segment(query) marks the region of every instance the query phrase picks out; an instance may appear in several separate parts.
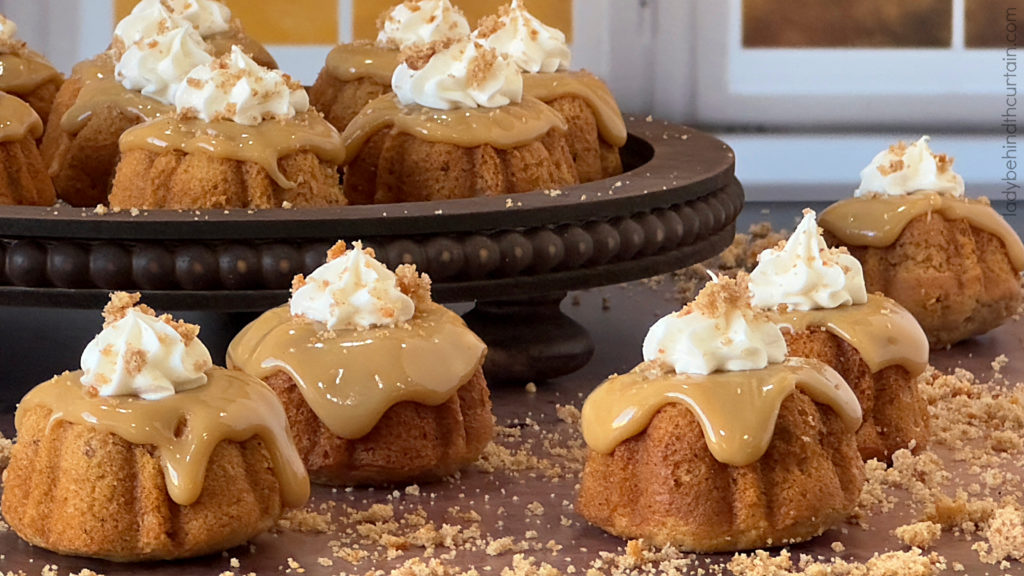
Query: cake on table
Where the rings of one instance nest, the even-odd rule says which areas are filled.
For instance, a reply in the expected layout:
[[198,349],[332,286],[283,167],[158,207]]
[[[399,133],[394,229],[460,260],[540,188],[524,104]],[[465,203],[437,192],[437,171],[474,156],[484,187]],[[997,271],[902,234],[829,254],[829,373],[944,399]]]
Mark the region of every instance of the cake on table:
[[395,93],[384,95],[368,104],[341,134],[347,152],[343,184],[346,197],[353,204],[385,203],[452,199],[520,193],[539,189],[558,188],[579,183],[566,139],[566,122],[560,114],[538,100],[524,95],[521,73],[510,61],[474,40],[468,38],[452,43],[439,43],[412,54],[396,69],[393,82]]
[[857,503],[865,476],[854,433],[861,426],[861,411],[856,396],[839,374],[821,361],[786,357],[786,340],[766,312],[752,308],[744,280],[722,278],[707,285],[690,305],[656,322],[643,343],[645,361],[627,374],[613,375],[588,396],[582,410],[582,432],[589,449],[575,509],[590,522],[615,535],[697,552],[724,552],[790,544],[815,537],[846,518]]
[[56,201],[56,195],[36,145],[36,141],[42,134],[43,126],[39,117],[29,104],[18,98],[4,92],[0,92],[0,176],[0,205],[27,205],[50,206]]
[[110,49],[75,66],[71,76],[56,95],[53,114],[47,123],[41,150],[59,197],[70,205],[90,207],[107,203],[119,156],[118,139],[129,127],[172,113],[175,91],[192,69],[230,52],[234,44],[263,65],[276,66],[263,47],[244,34],[237,20],[232,20],[227,6],[212,0],[142,0],[116,27]]
[[274,393],[263,382],[242,373],[214,367],[207,349],[198,338],[198,327],[160,315],[138,302],[138,295],[116,293],[104,311],[104,329],[82,352],[82,370],[64,373],[34,388],[21,400],[15,419],[18,434],[4,478],[2,509],[4,519],[19,536],[34,545],[63,554],[129,561],[172,559],[204,555],[239,545],[272,527],[285,508],[303,506],[309,495],[309,480],[290,438],[286,416]]
[[230,53],[190,70],[174,94],[174,112],[126,130],[119,139],[120,157],[109,198],[111,208],[168,209],[314,207],[345,203],[336,177],[343,150],[338,132],[310,107],[304,89],[284,73],[259,66],[236,45]]
[[421,48],[438,41],[454,40],[470,36],[470,27],[461,10],[451,4],[450,0],[408,0],[394,6],[382,14],[378,22],[379,33],[375,41],[365,41],[338,45],[329,53],[324,66],[310,90],[310,101],[338,131],[343,131],[367,103],[391,91],[392,76],[401,61],[402,51]]
[[33,50],[17,38],[17,24],[0,14],[0,92],[5,92],[21,99],[28,103],[38,115],[45,125],[49,116],[56,93],[63,83],[63,77],[44,56]]
[[[384,108],[391,111],[391,101],[382,97],[397,91],[403,107],[414,102],[438,109],[452,109],[452,104],[428,96],[417,99],[409,94],[410,76],[432,77],[436,72],[418,73],[432,55],[451,50],[467,51],[473,59],[480,48],[493,50],[500,61],[509,63],[523,73],[522,92],[549,105],[565,121],[565,140],[577,182],[588,182],[622,173],[619,149],[627,140],[626,126],[614,98],[603,81],[586,71],[570,72],[571,55],[564,33],[546,25],[530,14],[520,0],[502,7],[499,13],[484,19],[472,34],[461,12],[446,0],[411,0],[397,5],[381,16],[377,41],[340,45],[333,50],[310,93],[312,102],[340,130],[347,130],[354,120],[364,121],[376,111],[378,119]],[[454,58],[452,78],[464,78],[471,61]],[[464,190],[446,194],[426,193],[409,199],[436,199],[467,196]],[[458,107],[493,108],[497,105],[462,98]],[[354,203],[367,203],[370,193],[364,190],[348,193]],[[484,157],[493,187],[496,183],[491,165],[503,160]],[[427,135],[426,139],[451,143],[453,139]],[[500,83],[501,75],[493,75],[483,82]],[[507,187],[498,193],[511,193],[524,190]],[[464,188],[466,179],[461,176],[454,186]],[[475,117],[470,123],[479,125],[485,120]],[[420,85],[438,81],[422,79]],[[406,201],[399,197],[385,202]]]
[[772,311],[783,326],[790,357],[812,358],[827,363],[843,377],[856,394],[863,412],[863,422],[857,433],[858,447],[863,458],[888,461],[897,450],[908,448],[918,451],[926,448],[929,435],[929,417],[926,404],[917,387],[916,379],[928,366],[929,351],[928,340],[917,321],[898,303],[880,294],[867,294],[861,264],[844,249],[829,248],[820,234],[814,212],[808,209],[793,235],[778,247],[762,251],[750,276],[750,288],[753,305]]
[[298,449],[314,482],[338,485],[384,485],[435,480],[455,473],[476,460],[494,435],[494,425],[489,394],[482,368],[486,347],[456,314],[431,301],[429,278],[406,264],[391,272],[357,241],[350,249],[340,242],[328,253],[328,262],[307,277],[297,276],[289,303],[264,313],[240,332],[229,345],[227,364],[264,380],[280,396],[293,429]]
[[1024,244],[1006,221],[991,207],[987,199],[967,199],[962,177],[953,171],[953,158],[931,152],[927,135],[909,145],[901,143],[879,153],[861,173],[861,184],[852,197],[836,203],[823,211],[819,220],[829,244],[845,246],[862,263],[867,290],[881,292],[901,304],[919,321],[933,348],[942,348],[991,330],[1016,313],[1021,303],[1020,271],[1024,270]]
[[502,7],[499,14],[483,19],[472,36],[507,57],[523,72],[524,93],[548,104],[565,118],[568,126],[567,139],[580,182],[588,182],[618,175],[623,171],[619,150],[625,143],[628,135],[622,116],[614,97],[601,79],[586,71],[570,71],[571,55],[564,32],[544,24],[527,11],[524,0],[512,0],[510,4]]

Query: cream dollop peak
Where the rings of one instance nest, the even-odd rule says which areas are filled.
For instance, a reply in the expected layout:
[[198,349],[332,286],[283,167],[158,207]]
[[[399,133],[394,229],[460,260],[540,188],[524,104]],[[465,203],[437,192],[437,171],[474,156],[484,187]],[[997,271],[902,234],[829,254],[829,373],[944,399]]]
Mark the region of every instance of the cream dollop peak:
[[290,309],[292,316],[303,318],[323,324],[328,330],[351,329],[364,329],[382,326],[394,326],[408,321],[413,317],[418,303],[428,302],[430,298],[430,284],[428,276],[417,274],[414,266],[402,265],[393,272],[375,258],[375,252],[356,241],[350,249],[341,241],[329,250],[327,262],[306,277],[298,275],[293,282]]
[[438,42],[424,48],[406,53],[404,60],[395,70],[392,80],[392,87],[401,104],[408,106],[416,104],[429,108],[444,110],[463,108],[496,108],[523,101],[523,81],[521,73],[514,63],[505,56],[476,40],[465,38],[457,41]]
[[461,10],[451,4],[450,0],[408,0],[383,13],[378,22],[379,33],[377,39],[377,46],[398,50],[404,50],[411,47],[422,46],[436,42],[467,37],[470,33],[469,24]]
[[643,343],[644,361],[659,361],[671,367],[676,373],[709,374],[713,372],[761,369],[772,363],[783,362],[787,351],[785,341],[779,327],[773,323],[765,312],[751,307],[745,276],[738,279],[720,277],[707,284],[694,301],[679,311],[661,318],[652,326]]
[[206,373],[212,366],[211,354],[198,338],[200,327],[177,320],[166,314],[158,316],[149,306],[139,304],[139,294],[113,293],[103,312],[104,320],[103,330],[86,346],[81,358],[82,385],[94,388],[99,396],[135,395],[148,400],[157,399],[206,384]]
[[497,15],[490,16],[481,21],[473,36],[501,54],[505,55],[523,71],[529,73],[550,73],[570,68],[571,60],[571,51],[567,43],[565,34],[556,28],[546,25],[528,11],[524,0],[514,0],[509,4],[502,7]]
[[929,145],[930,137],[926,135],[910,145],[900,142],[877,154],[868,166],[861,171],[861,184],[855,192],[854,196],[879,195],[903,195],[918,192],[935,192],[960,197],[964,196],[965,188],[962,177],[952,170],[953,158],[947,155],[933,153]]
[[253,126],[270,119],[288,119],[309,109],[308,96],[300,84],[284,73],[261,66],[235,45],[229,53],[191,70],[175,95],[174,102],[179,114],[186,117],[196,117],[208,122],[216,120],[229,120],[238,124]]
[[757,267],[750,273],[750,289],[754,306],[774,308],[784,304],[790,309],[798,310],[828,309],[851,304],[863,304],[868,300],[861,263],[844,248],[829,248],[822,236],[813,210],[805,209],[803,218],[791,237],[777,247],[765,250],[759,254]]

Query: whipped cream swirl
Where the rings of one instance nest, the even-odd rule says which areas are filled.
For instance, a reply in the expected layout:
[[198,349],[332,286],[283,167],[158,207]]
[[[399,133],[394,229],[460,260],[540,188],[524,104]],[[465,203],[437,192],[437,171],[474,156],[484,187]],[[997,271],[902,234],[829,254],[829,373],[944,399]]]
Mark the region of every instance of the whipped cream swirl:
[[100,396],[136,395],[144,399],[153,400],[204,385],[207,379],[205,372],[213,366],[209,350],[197,339],[198,327],[174,321],[167,315],[157,317],[146,307],[133,307],[123,311],[120,318],[106,323],[103,330],[86,347],[81,357],[82,385],[95,387]]
[[232,14],[229,8],[222,3],[214,0],[161,0],[169,6],[175,15],[191,23],[204,38],[227,31],[231,29]]
[[206,37],[229,30],[231,26],[231,11],[220,2],[209,0],[142,0],[115,27],[114,36],[127,47],[140,41],[144,41],[166,30],[168,26],[165,21],[170,23],[169,27],[177,27],[187,23],[197,30],[201,36]]
[[145,41],[171,29],[179,27],[186,23],[174,15],[172,11],[159,0],[141,0],[129,14],[119,21],[114,30],[114,38],[121,41],[125,49],[141,41]]
[[751,272],[749,285],[754,306],[765,308],[774,308],[782,304],[793,310],[830,309],[845,305],[866,303],[867,295],[862,267],[859,261],[844,249],[828,247],[817,225],[815,211],[805,208],[803,219],[783,247],[764,250],[759,254],[757,267]]
[[484,22],[478,30],[474,32],[474,36],[510,59],[522,70],[529,73],[549,73],[570,68],[571,60],[571,52],[567,44],[565,35],[562,31],[546,25],[527,11],[522,0],[513,0],[509,6],[503,7],[498,17]]
[[351,249],[345,250],[343,242],[336,245],[329,254],[335,256],[304,279],[298,277],[290,302],[290,311],[293,316],[300,316],[324,324],[329,330],[344,329],[364,329],[381,326],[393,326],[411,319],[415,312],[415,305],[412,299],[399,289],[396,275],[375,259],[372,250],[365,250],[360,242],[355,242]]
[[303,88],[286,74],[260,66],[235,45],[229,54],[193,69],[188,74],[174,98],[174,104],[180,114],[208,121],[227,119],[239,124],[254,126],[266,119],[287,119],[309,109],[308,96]]
[[402,105],[418,104],[430,108],[444,110],[481,107],[494,108],[521,101],[523,96],[523,81],[520,71],[512,62],[479,42],[469,39],[465,39],[435,53],[420,69],[413,69],[407,60],[398,66],[392,78],[392,88]]
[[937,155],[932,152],[929,146],[930,137],[926,135],[909,146],[901,142],[876,155],[870,164],[860,172],[861,183],[853,195],[858,197],[875,194],[886,195],[904,195],[920,191],[947,194],[958,197],[963,197],[965,192],[964,182],[961,176],[952,170],[953,159],[945,154]]
[[779,327],[770,321],[765,313],[753,309],[749,304],[747,291],[735,280],[722,278],[708,284],[693,302],[680,311],[661,318],[650,329],[643,343],[643,356],[645,361],[659,360],[673,368],[676,373],[707,374],[717,371],[734,371],[760,369],[771,363],[779,363],[785,359],[787,348]]
[[433,42],[467,37],[470,33],[470,27],[461,10],[453,6],[449,0],[409,0],[396,6],[385,15],[377,39],[377,44],[382,47],[400,50],[416,46],[424,46]]
[[18,29],[17,25],[11,20],[7,19],[4,15],[0,14],[0,43],[7,43],[15,41],[17,35]]
[[[213,57],[209,54],[206,43],[192,26],[187,23],[167,30],[145,41],[136,42],[128,47],[115,66],[115,77],[126,89],[134,90],[167,104],[171,104],[179,87],[192,69],[212,61]],[[162,26],[168,26],[172,21],[164,20]]]

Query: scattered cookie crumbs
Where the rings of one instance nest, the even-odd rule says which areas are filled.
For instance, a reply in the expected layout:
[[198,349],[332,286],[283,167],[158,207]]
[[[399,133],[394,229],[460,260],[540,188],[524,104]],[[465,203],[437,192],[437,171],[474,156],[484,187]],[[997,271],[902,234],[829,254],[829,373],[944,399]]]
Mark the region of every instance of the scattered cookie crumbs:
[[286,511],[278,521],[277,525],[279,529],[286,530],[309,533],[327,533],[333,530],[332,517],[330,511],[323,511],[319,512],[308,509],[294,509]]
[[555,409],[555,413],[559,420],[574,427],[579,426],[581,419],[581,414],[579,409],[572,405],[566,405],[556,404]]
[[1010,559],[1020,561],[1024,560],[1024,511],[1014,506],[1005,506],[995,511],[990,520],[985,534],[988,539],[988,543],[982,542],[976,543],[979,554],[979,559],[986,563],[993,564]]
[[993,370],[998,373],[1009,363],[1008,357],[1004,354],[996,357],[991,363]]
[[816,561],[802,556],[796,563],[789,551],[783,550],[776,555],[760,550],[744,554],[736,554],[726,567],[734,573],[752,576],[783,576],[796,575],[819,576],[930,576],[941,572],[947,568],[946,559],[935,553],[924,555],[922,551],[916,548],[909,551],[898,551],[876,554],[862,564],[848,562],[841,558],[833,558],[828,561]]
[[928,521],[923,521],[905,525],[896,528],[895,535],[907,545],[915,548],[924,549],[929,548],[941,535],[942,528],[941,525]]
[[8,466],[10,459],[10,455],[13,444],[11,440],[4,437],[2,433],[0,433],[0,473]]
[[528,382],[525,386],[525,391],[529,394],[536,394],[537,390],[537,386],[536,383],[532,382]]
[[512,550],[518,549],[512,537],[508,536],[491,541],[486,547],[485,551],[488,556],[496,556]]

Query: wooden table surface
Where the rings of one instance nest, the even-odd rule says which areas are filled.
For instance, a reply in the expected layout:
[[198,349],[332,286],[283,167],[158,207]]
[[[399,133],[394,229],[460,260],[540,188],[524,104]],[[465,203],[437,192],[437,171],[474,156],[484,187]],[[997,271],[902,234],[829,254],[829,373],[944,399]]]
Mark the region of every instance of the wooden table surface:
[[[526,562],[581,574],[591,567],[605,574],[630,564],[622,558],[627,543],[591,527],[571,507],[581,463],[580,436],[572,421],[573,412],[559,406],[580,406],[585,395],[611,373],[627,371],[640,361],[640,344],[650,325],[659,317],[681,307],[671,280],[637,282],[569,294],[562,310],[589,329],[597,349],[593,360],[581,371],[551,382],[537,383],[537,393],[529,393],[522,384],[491,389],[500,432],[488,463],[499,462],[493,472],[477,467],[449,481],[412,488],[338,490],[316,487],[310,509],[331,513],[320,517],[331,529],[309,532],[284,529],[258,537],[252,545],[210,557],[171,563],[128,565],[63,557],[26,545],[11,531],[0,532],[0,573],[41,574],[47,564],[59,566],[59,574],[76,573],[86,567],[104,574],[220,574],[229,570],[239,574],[359,574],[433,562],[464,570],[474,567],[483,575],[516,565],[520,573],[528,573]],[[0,431],[11,438],[13,403],[32,385],[54,373],[76,366],[79,353],[101,324],[98,312],[0,309],[0,362],[6,374],[0,389]],[[826,561],[866,562],[876,554],[910,549],[891,533],[895,527],[916,520],[921,513],[905,498],[890,511],[873,513],[864,519],[866,528],[851,523],[831,530],[813,541],[787,548],[794,558],[804,554]],[[1014,320],[991,333],[932,356],[932,363],[938,370],[968,369],[984,383],[993,377],[992,360],[1003,354],[1011,360],[1001,371],[1008,389],[1023,381],[1024,320]],[[1023,563],[1014,560],[1004,567],[982,563],[972,546],[979,540],[945,533],[930,551],[942,556],[946,568],[935,573],[986,574],[1024,574]],[[725,566],[730,555],[694,556],[654,552],[646,567],[655,574],[689,561],[690,570]],[[198,314],[189,319],[200,322],[216,359],[238,319]],[[950,450],[938,445],[934,450],[952,476],[942,490],[968,489],[976,480]],[[766,207],[748,207],[739,229],[766,216],[791,227],[795,207],[786,206],[774,213],[761,213]],[[376,534],[384,527],[404,539],[406,549],[389,551]],[[382,525],[364,513],[380,503],[373,513],[392,510],[395,526]],[[516,549],[489,554],[485,547],[492,540],[491,553],[509,547],[522,549],[525,556],[516,560]],[[345,560],[360,555],[359,549],[368,555],[354,564]],[[1020,474],[1012,465],[1003,472]],[[1021,434],[1024,422],[1011,429]],[[437,532],[419,526],[432,523]]]

